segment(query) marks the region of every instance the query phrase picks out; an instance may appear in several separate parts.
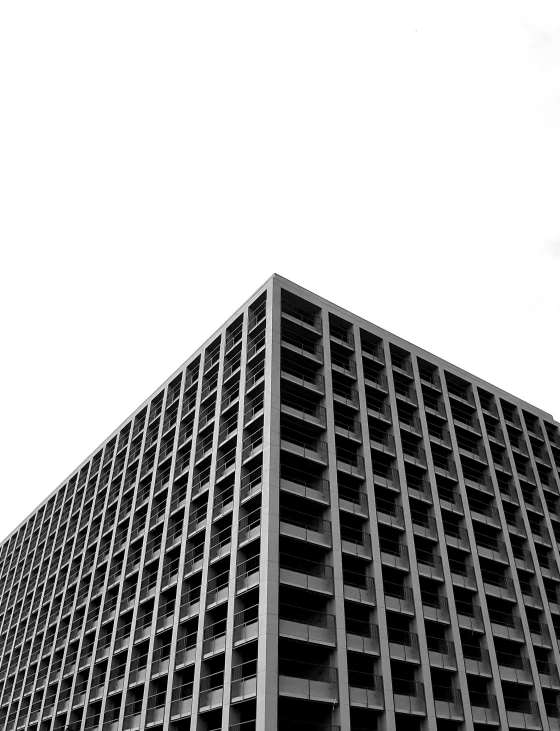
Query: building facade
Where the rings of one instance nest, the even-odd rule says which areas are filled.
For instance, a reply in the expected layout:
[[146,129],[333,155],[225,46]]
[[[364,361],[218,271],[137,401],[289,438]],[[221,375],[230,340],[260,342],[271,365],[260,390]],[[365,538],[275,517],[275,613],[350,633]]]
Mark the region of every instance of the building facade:
[[527,729],[560,730],[560,551],[560,431],[553,417],[274,274],[246,304],[0,545],[0,728],[9,731],[132,731],[138,729],[182,731],[358,731]]

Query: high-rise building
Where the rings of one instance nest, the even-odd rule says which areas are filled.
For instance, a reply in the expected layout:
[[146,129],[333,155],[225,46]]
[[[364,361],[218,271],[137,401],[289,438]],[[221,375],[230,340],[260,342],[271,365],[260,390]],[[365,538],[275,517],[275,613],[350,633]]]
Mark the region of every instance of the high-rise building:
[[7,730],[156,731],[308,731],[560,729],[560,553],[560,428],[550,415],[275,275],[0,545],[0,728]]

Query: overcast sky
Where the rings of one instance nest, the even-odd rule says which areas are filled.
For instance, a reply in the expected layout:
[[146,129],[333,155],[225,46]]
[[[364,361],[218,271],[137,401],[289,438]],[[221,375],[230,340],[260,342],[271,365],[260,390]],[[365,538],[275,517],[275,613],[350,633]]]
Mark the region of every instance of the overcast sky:
[[0,5],[0,209],[2,346],[1,493],[0,538],[6,535],[275,271],[546,410],[560,419],[559,347],[560,202],[560,5],[556,0],[384,1],[173,2],[33,2],[6,0]]

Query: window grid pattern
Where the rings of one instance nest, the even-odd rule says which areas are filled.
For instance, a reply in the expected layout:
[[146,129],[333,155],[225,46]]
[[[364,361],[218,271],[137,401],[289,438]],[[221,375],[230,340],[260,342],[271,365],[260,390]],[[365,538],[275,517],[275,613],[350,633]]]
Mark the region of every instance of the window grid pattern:
[[[340,310],[292,285],[282,290],[281,349],[281,390],[279,660],[279,729],[305,717],[325,728],[398,728],[402,722],[413,728],[559,728],[559,694],[560,582],[558,544],[560,538],[559,425],[532,408]],[[312,619],[296,611],[308,637],[307,666],[296,666],[301,647],[293,638],[295,604],[316,609]],[[310,702],[313,685],[324,706]],[[294,557],[307,553],[313,558],[307,562]],[[319,634],[318,627],[330,627],[330,634]]]
[[[1,547],[1,606],[0,721],[2,728],[131,729],[161,724],[180,726],[194,714],[221,728],[222,707],[229,721],[254,722],[260,555],[263,426],[267,307],[266,289],[114,436]],[[225,641],[225,628],[231,626],[236,639],[234,648]]]

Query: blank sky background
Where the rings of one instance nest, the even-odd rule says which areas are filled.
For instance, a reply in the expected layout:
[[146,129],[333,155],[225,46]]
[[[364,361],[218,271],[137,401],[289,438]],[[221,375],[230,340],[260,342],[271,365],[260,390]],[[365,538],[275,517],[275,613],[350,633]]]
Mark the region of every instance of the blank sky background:
[[0,5],[0,207],[2,346],[1,492],[0,537],[5,536],[218,327],[274,271],[348,309],[560,417],[559,355],[560,189],[560,5],[554,0],[368,2],[243,2],[40,2],[8,0]]

